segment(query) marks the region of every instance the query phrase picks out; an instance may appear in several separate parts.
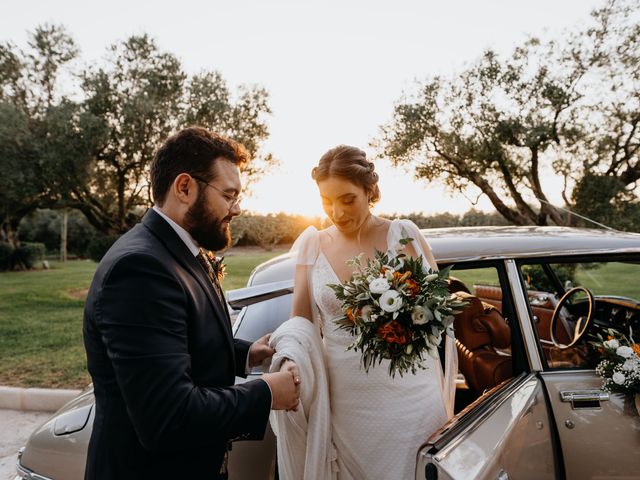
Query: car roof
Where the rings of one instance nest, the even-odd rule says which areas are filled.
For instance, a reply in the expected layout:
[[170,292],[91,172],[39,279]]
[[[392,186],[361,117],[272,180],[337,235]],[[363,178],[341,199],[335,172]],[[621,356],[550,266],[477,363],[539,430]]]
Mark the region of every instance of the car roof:
[[570,227],[529,226],[525,227],[505,226],[503,227],[469,227],[425,229],[421,231],[429,243],[438,262],[463,261],[471,261],[476,259],[538,257],[564,255],[576,255],[590,253],[607,253],[640,252],[640,234],[601,229],[590,229]]
[[[600,254],[640,252],[640,234],[602,229],[591,229],[570,227],[528,226],[506,226],[502,227],[464,227],[420,229],[429,244],[438,263],[465,262],[494,259],[550,257],[563,255]],[[248,284],[253,285],[274,281],[293,279],[294,259],[295,253],[289,252],[262,264],[255,269]]]

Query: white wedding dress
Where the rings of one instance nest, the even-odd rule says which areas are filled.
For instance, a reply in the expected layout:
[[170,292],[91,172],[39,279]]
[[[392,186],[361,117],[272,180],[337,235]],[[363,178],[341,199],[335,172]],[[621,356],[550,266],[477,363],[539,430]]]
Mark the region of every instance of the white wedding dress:
[[[449,338],[447,351],[448,369],[446,381],[440,362],[430,357],[425,361],[426,369],[393,378],[388,374],[388,361],[370,368],[368,373],[361,367],[361,353],[346,349],[354,339],[346,332],[337,328],[333,320],[342,315],[340,302],[327,284],[341,283],[319,246],[318,231],[310,228],[301,237],[302,245],[293,245],[300,250],[299,262],[309,264],[310,295],[315,311],[313,320],[321,322],[330,414],[330,434],[338,469],[332,478],[365,480],[415,479],[416,453],[421,444],[451,417],[457,364],[453,342]],[[413,238],[420,234],[412,222],[392,221],[387,238],[389,251],[393,254],[403,231]],[[301,452],[279,452],[279,459],[286,458],[287,454],[300,456]],[[414,242],[414,248],[421,253],[427,245]],[[310,410],[305,406],[308,416]]]

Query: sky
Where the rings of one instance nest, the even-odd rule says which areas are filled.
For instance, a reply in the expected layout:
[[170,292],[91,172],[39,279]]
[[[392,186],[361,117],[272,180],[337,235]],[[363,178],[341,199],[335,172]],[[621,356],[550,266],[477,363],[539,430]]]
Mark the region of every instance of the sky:
[[[135,34],[147,33],[155,38],[160,48],[178,56],[188,74],[213,69],[220,71],[233,90],[240,84],[258,84],[268,89],[273,114],[267,119],[271,135],[262,149],[278,158],[281,164],[254,186],[252,195],[242,203],[244,209],[261,213],[278,212],[318,215],[322,212],[316,187],[309,173],[325,151],[341,143],[362,147],[373,160],[375,152],[368,146],[391,117],[394,104],[403,94],[414,91],[417,82],[435,75],[451,76],[473,62],[489,47],[505,55],[529,36],[552,36],[588,21],[590,11],[604,2],[592,0],[396,0],[334,0],[324,1],[282,0],[251,0],[182,2],[118,0],[108,2],[39,0],[21,2],[2,0],[0,40],[26,46],[27,32],[45,22],[65,25],[77,42],[85,62],[99,62],[105,55],[107,46]],[[391,167],[389,160],[375,160],[382,194],[375,213],[461,213],[470,209],[479,192],[449,195],[440,184],[414,180],[411,172]],[[491,212],[492,205],[482,196],[474,207]],[[551,186],[559,180],[550,174],[542,181]],[[560,197],[550,194],[551,200],[560,203]]]

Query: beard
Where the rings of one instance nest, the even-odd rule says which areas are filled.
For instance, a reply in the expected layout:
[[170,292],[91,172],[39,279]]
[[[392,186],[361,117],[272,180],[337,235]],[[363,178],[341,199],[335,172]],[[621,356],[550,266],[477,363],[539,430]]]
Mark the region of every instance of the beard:
[[223,226],[223,222],[229,222],[232,217],[217,218],[206,206],[204,195],[199,195],[193,206],[189,208],[184,218],[185,228],[199,245],[207,250],[216,251],[222,250],[231,244],[231,235],[228,226]]

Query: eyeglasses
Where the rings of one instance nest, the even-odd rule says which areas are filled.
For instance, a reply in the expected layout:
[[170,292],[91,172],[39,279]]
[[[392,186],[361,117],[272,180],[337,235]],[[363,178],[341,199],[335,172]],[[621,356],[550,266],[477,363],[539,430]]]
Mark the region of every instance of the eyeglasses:
[[214,189],[220,193],[225,199],[229,205],[229,208],[232,208],[238,205],[243,199],[243,195],[231,195],[223,190],[207,182],[203,179],[193,175],[191,177],[200,182]]

